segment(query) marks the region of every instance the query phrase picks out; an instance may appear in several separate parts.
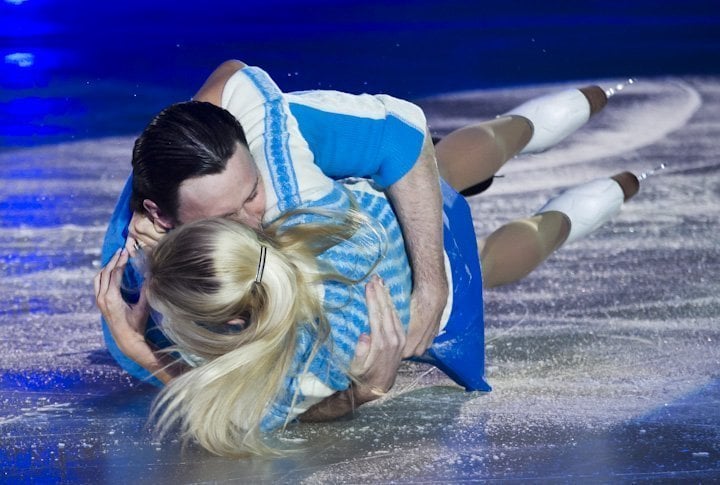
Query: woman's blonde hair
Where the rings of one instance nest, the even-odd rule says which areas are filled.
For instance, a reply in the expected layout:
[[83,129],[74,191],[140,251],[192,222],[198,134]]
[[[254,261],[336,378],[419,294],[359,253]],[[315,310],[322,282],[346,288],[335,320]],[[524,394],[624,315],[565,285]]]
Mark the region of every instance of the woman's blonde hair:
[[[329,334],[329,325],[311,284],[330,278],[348,281],[340,276],[323,272],[317,265],[316,256],[339,242],[347,240],[367,221],[359,212],[352,210],[339,216],[328,211],[312,210],[313,215],[325,214],[331,223],[284,224],[290,216],[299,216],[299,211],[281,218],[261,234],[239,223],[219,218],[197,221],[174,230],[154,249],[149,264],[150,277],[146,283],[150,305],[163,315],[163,329],[178,349],[201,358],[206,362],[174,379],[155,400],[152,414],[157,416],[156,429],[163,435],[178,422],[184,439],[192,438],[209,451],[221,455],[267,454],[276,451],[263,442],[259,426],[267,408],[283,389],[284,379],[293,360],[298,327],[305,324],[315,337],[314,354]],[[267,248],[261,282],[255,282],[262,248]],[[229,324],[234,320],[245,321],[243,326]]]

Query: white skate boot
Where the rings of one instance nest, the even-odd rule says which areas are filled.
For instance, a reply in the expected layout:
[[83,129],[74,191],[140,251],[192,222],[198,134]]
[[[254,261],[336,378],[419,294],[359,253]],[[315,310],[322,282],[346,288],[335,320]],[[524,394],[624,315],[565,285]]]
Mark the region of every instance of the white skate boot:
[[636,176],[629,172],[623,172],[610,178],[597,179],[571,188],[546,203],[536,214],[552,211],[558,211],[566,215],[570,221],[570,232],[563,245],[572,242],[591,233],[620,212],[623,202],[627,201],[639,191],[639,182]]
[[607,102],[607,97],[602,89],[596,85],[580,89],[572,89],[535,98],[509,111],[503,115],[519,115],[529,120],[533,126],[533,134],[528,144],[519,153],[535,153],[545,151],[558,143],[574,132],[586,123],[591,115],[601,110]]

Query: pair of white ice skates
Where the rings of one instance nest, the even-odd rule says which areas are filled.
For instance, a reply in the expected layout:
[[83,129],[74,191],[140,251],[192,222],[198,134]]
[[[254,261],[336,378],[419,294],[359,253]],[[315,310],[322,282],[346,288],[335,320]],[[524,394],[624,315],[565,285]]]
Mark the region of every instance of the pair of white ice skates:
[[[504,114],[521,116],[530,121],[533,126],[533,135],[521,153],[535,153],[544,151],[554,146],[586,123],[591,115],[602,109],[607,102],[607,98],[603,90],[595,85],[581,89],[572,89],[533,99]],[[623,172],[612,177],[594,180],[571,188],[546,203],[536,214],[558,211],[568,216],[571,228],[565,244],[581,238],[595,230],[620,212],[623,203],[636,194],[640,188],[638,178],[630,172]]]

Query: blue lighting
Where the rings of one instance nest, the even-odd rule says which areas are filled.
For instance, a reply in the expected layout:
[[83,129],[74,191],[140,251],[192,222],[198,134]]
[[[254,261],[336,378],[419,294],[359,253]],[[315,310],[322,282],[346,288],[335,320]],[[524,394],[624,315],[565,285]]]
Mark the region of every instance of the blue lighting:
[[14,64],[22,68],[33,66],[35,57],[32,53],[16,52],[5,56],[5,63]]

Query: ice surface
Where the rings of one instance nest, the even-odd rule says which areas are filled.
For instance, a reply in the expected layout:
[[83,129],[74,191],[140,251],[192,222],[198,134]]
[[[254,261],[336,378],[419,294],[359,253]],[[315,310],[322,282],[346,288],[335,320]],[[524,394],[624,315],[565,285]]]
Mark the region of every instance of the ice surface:
[[[235,461],[211,456],[191,447],[183,452],[175,440],[156,444],[144,425],[154,389],[125,377],[105,352],[91,289],[104,228],[127,173],[132,139],[126,136],[0,153],[0,266],[4,291],[0,297],[0,461],[4,480],[33,479],[116,483],[187,483],[220,480],[280,483],[460,481],[487,478],[557,480],[710,479],[720,477],[720,381],[720,228],[720,78],[686,78],[639,80],[613,96],[608,107],[579,132],[552,151],[511,161],[489,191],[471,200],[479,237],[512,218],[530,213],[563,186],[628,169],[638,174],[666,162],[669,168],[643,182],[640,192],[614,221],[587,238],[564,248],[523,282],[486,293],[488,374],[493,393],[465,393],[439,372],[417,364],[405,364],[391,397],[361,408],[355,419],[330,424],[293,426],[277,440],[301,452],[274,460]],[[487,118],[559,86],[458,93],[422,101],[434,130],[445,133],[460,124]],[[624,80],[598,80],[604,88]]]

